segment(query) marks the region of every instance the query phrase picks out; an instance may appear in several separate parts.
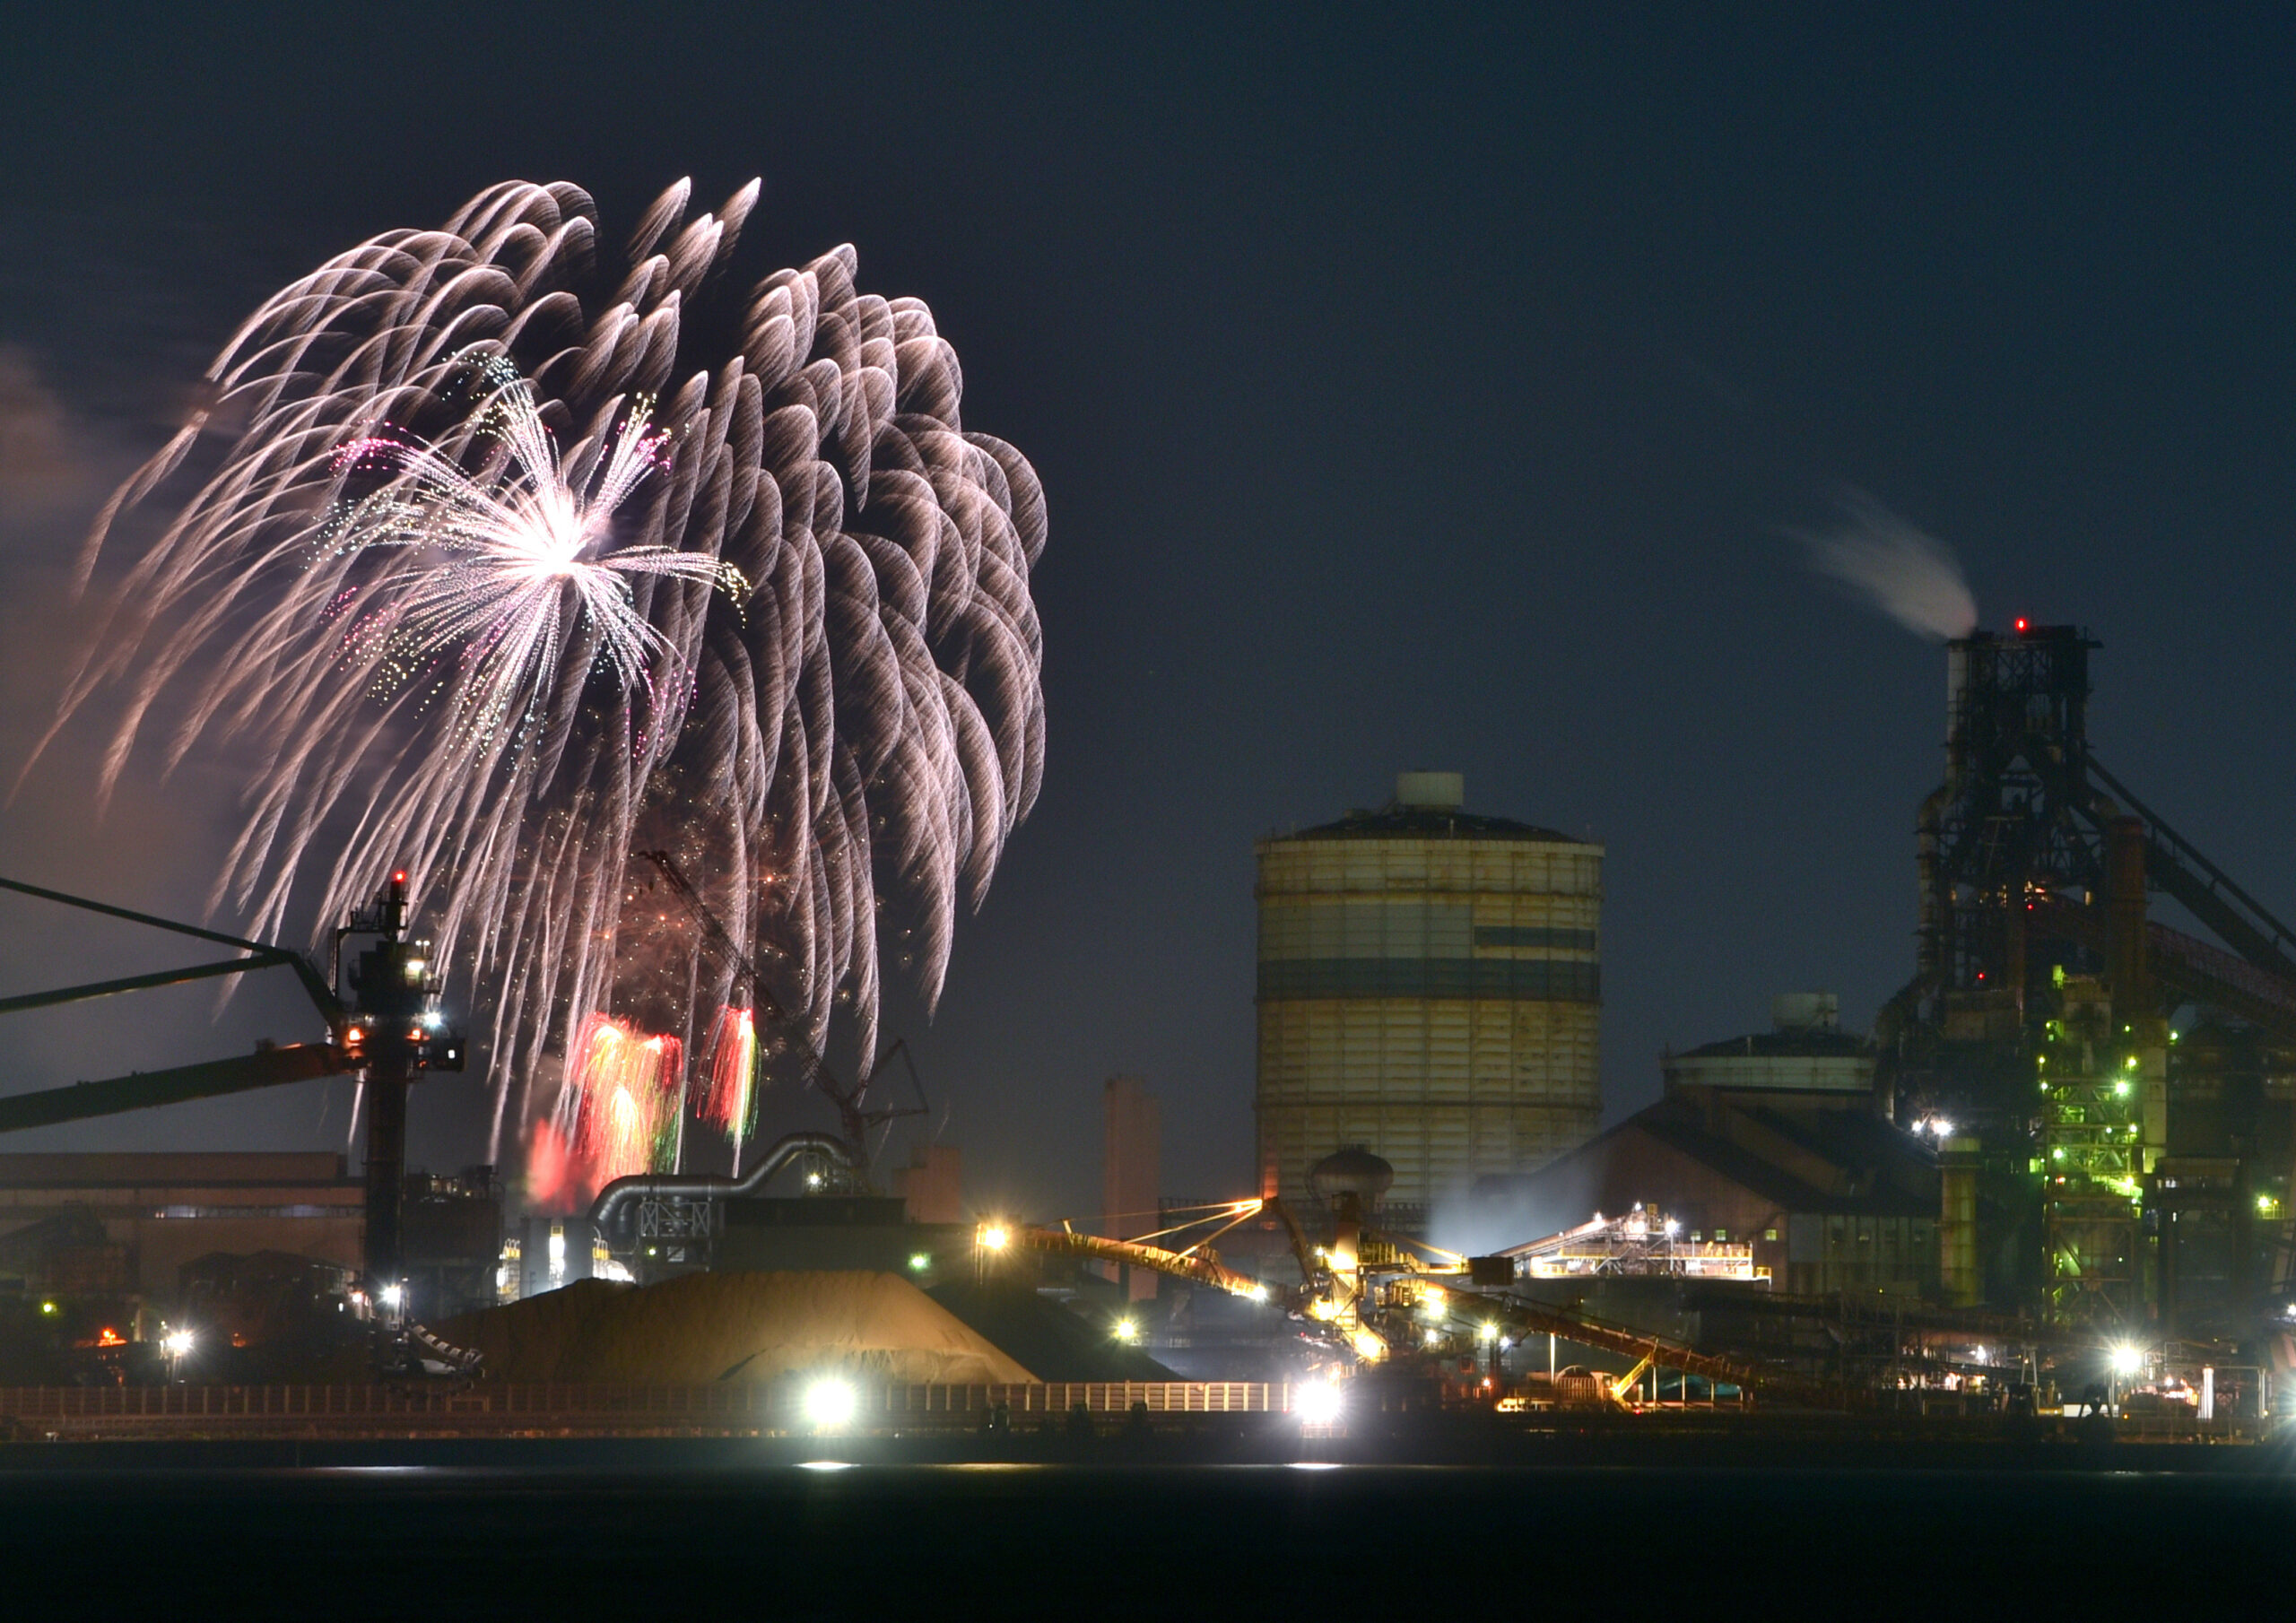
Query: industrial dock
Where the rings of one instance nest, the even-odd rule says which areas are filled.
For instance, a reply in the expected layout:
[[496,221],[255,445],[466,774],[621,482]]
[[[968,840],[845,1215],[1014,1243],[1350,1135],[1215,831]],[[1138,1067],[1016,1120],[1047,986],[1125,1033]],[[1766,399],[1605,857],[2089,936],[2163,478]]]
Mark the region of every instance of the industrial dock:
[[[974,1206],[953,1146],[887,1155],[908,1104],[838,1080],[667,853],[651,853],[678,916],[759,994],[749,1058],[819,1092],[824,1124],[735,1151],[733,1172],[694,1171],[682,1124],[637,1171],[599,1170],[581,1200],[481,1167],[411,1175],[404,1166],[406,1099],[465,1060],[398,873],[342,929],[331,973],[288,951],[10,881],[19,893],[239,948],[241,959],[11,998],[9,1009],[123,995],[182,979],[287,968],[310,993],[326,1039],[0,1101],[0,1131],[349,1072],[370,1098],[363,1167],[327,1154],[0,1155],[0,1426],[12,1441],[831,1436],[892,1449],[1141,1447],[1386,1454],[1653,1445],[1975,1447],[1991,1458],[2263,1441],[2296,1410],[2296,1295],[2289,1179],[2296,1152],[2296,937],[2107,770],[2086,745],[2090,636],[2026,622],[1950,645],[1945,777],[1916,819],[1920,907],[1911,976],[1869,1033],[1846,1029],[1831,994],[1782,994],[1769,1029],[1665,1055],[1660,1102],[1600,1129],[1601,846],[1467,807],[1460,774],[1406,771],[1388,804],[1259,843],[1257,1187],[1204,1201],[1161,1188],[1157,1098],[1136,1076],[1105,1086],[1104,1213],[1053,1217]],[[2159,897],[2212,929],[2211,943],[2150,916]],[[672,1102],[700,1139],[708,1108],[698,1093]]]

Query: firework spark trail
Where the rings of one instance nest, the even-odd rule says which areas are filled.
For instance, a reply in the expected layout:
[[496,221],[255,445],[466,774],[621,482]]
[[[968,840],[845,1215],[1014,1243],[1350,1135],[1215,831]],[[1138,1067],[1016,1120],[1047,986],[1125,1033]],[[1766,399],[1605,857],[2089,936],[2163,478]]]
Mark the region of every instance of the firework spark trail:
[[593,1013],[576,1037],[569,1085],[546,1128],[555,1142],[566,1144],[575,1169],[572,1183],[587,1198],[617,1177],[672,1169],[685,1082],[680,1040],[663,1034],[642,1035],[623,1021]]
[[752,1010],[728,1007],[720,1011],[711,1036],[711,1060],[709,1085],[700,1110],[702,1119],[727,1136],[733,1149],[735,1170],[738,1174],[744,1144],[755,1130],[759,1099],[756,1083],[760,1046]]
[[336,467],[346,474],[377,463],[396,471],[384,487],[361,499],[340,504],[317,538],[323,551],[396,548],[411,556],[352,598],[359,616],[343,634],[346,664],[371,670],[378,697],[460,652],[465,701],[461,721],[479,733],[537,724],[549,696],[544,680],[559,668],[565,599],[570,598],[626,693],[645,692],[655,726],[674,732],[686,697],[683,680],[658,694],[651,687],[650,663],[671,653],[665,637],[634,611],[631,578],[662,577],[720,584],[738,600],[748,595],[739,572],[705,554],[651,546],[613,547],[613,516],[648,471],[666,465],[664,435],[647,432],[648,404],[639,403],[613,440],[613,449],[586,490],[559,464],[526,383],[497,359],[483,370],[491,394],[481,412],[507,453],[477,478],[434,447],[380,435],[352,441],[337,455]]
[[[923,302],[860,293],[850,247],[770,276],[735,305],[739,348],[723,359],[683,354],[687,304],[729,296],[718,280],[759,187],[691,220],[683,181],[648,209],[623,256],[600,250],[595,205],[578,187],[511,182],[482,193],[439,230],[379,236],[280,291],[241,325],[210,370],[211,403],[106,506],[80,566],[85,582],[118,521],[184,479],[197,485],[117,583],[106,628],[71,681],[56,726],[104,690],[125,699],[101,782],[109,794],[139,737],[156,733],[161,767],[236,742],[257,757],[246,820],[214,896],[262,935],[328,925],[389,868],[404,866],[461,995],[491,1002],[494,1155],[545,1050],[576,1055],[585,1018],[622,1004],[639,965],[619,950],[633,828],[678,852],[741,945],[778,961],[820,1047],[836,1018],[865,1063],[876,1046],[881,901],[894,903],[886,943],[932,1003],[944,977],[957,904],[980,904],[1010,832],[1036,800],[1045,748],[1040,638],[1029,576],[1045,544],[1045,502],[1032,469],[1009,445],[961,425],[961,368]],[[623,559],[613,592],[643,631],[615,643],[613,618],[564,592],[500,643],[445,606],[473,556],[435,541],[457,478],[512,506],[545,488],[591,507],[593,560]],[[684,958],[653,978],[692,990],[683,1010],[644,1014],[650,1026],[683,1026],[730,1000],[734,973],[678,937],[657,949]],[[425,545],[325,545],[320,533],[367,499],[427,508]],[[470,409],[488,377],[530,379],[529,411]],[[424,568],[437,573],[439,619],[410,612]]]

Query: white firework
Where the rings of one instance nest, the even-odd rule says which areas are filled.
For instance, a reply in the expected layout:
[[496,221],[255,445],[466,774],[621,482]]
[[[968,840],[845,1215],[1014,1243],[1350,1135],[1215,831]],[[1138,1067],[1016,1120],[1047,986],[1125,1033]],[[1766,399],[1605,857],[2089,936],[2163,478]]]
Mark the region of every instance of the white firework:
[[648,576],[720,585],[738,601],[748,594],[739,571],[709,555],[651,544],[617,545],[615,514],[648,473],[667,468],[667,434],[649,430],[650,401],[638,401],[587,478],[557,455],[526,381],[498,360],[483,369],[487,396],[475,424],[500,447],[475,475],[439,447],[385,433],[355,438],[336,454],[336,467],[349,479],[377,464],[397,471],[378,490],[339,505],[317,538],[323,555],[395,548],[403,559],[359,590],[356,623],[344,639],[355,664],[380,656],[376,682],[383,690],[452,657],[460,719],[475,738],[539,725],[571,636],[583,626],[595,629],[596,659],[607,664],[626,692],[644,691],[655,727],[674,733],[689,682],[683,669],[659,691],[651,681],[654,664],[677,663],[665,636],[637,612],[631,583]]
[[188,479],[166,525],[117,579],[109,621],[69,683],[57,725],[108,686],[124,693],[102,789],[108,794],[142,733],[162,732],[161,766],[239,741],[255,751],[246,816],[214,898],[256,934],[319,933],[401,867],[451,983],[492,1028],[495,1155],[544,1055],[564,1053],[588,1017],[607,1012],[696,1040],[734,989],[735,967],[705,957],[686,923],[631,895],[632,847],[672,847],[739,944],[781,967],[780,997],[807,1018],[817,1047],[839,1024],[865,1064],[875,1048],[881,937],[930,1002],[943,984],[959,901],[979,905],[1009,835],[1036,800],[1045,751],[1040,633],[1029,579],[1047,535],[1042,489],[1017,450],[961,424],[961,369],[923,302],[861,293],[850,247],[768,276],[723,313],[736,344],[698,367],[683,354],[687,307],[728,295],[721,272],[759,186],[691,220],[683,181],[645,212],[623,256],[600,252],[595,204],[576,187],[509,182],[482,193],[439,230],[393,231],[340,256],[265,301],[209,369],[210,404],[113,497],[91,537],[83,579],[122,516]]

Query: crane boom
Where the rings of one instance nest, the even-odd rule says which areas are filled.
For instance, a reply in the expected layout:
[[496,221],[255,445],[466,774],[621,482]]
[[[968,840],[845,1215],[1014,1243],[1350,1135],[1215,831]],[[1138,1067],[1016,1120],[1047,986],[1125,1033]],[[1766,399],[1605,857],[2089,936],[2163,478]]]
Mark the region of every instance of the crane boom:
[[249,1055],[0,1098],[0,1133],[291,1083],[353,1072],[365,1063],[333,1043],[282,1046],[259,1049]]
[[1012,1231],[1012,1242],[1032,1250],[1129,1264],[1259,1301],[1270,1300],[1272,1289],[1255,1277],[1223,1265],[1208,1248],[1192,1248],[1187,1252],[1175,1252],[1137,1242],[1034,1226],[1022,1226]]

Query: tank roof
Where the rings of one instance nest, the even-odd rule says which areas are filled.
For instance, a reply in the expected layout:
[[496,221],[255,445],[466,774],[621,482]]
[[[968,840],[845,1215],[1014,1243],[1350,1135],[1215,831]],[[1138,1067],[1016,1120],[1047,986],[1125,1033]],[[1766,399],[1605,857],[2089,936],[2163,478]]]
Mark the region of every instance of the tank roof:
[[1356,810],[1332,822],[1279,837],[1287,839],[1457,838],[1578,845],[1587,843],[1565,833],[1503,818],[1469,813],[1453,809],[1392,804],[1376,811]]
[[1673,1059],[1750,1057],[1872,1057],[1875,1051],[1869,1039],[1836,1029],[1804,1028],[1775,1030],[1712,1042],[1668,1056]]

